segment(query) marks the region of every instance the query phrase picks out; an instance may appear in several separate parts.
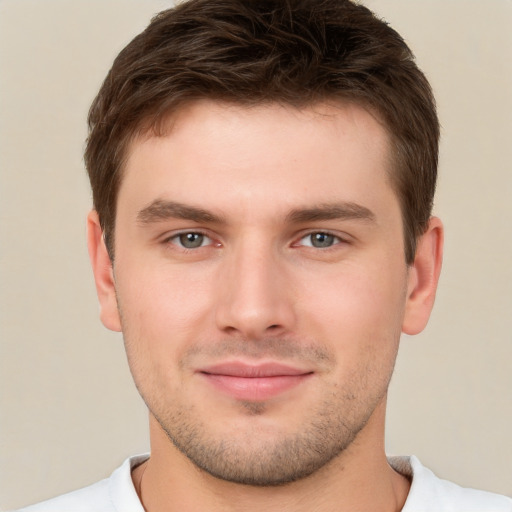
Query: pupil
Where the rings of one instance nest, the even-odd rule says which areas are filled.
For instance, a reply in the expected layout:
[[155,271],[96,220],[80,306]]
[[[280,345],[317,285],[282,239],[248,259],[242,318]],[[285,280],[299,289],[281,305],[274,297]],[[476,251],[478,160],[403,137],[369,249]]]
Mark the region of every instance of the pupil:
[[203,241],[203,235],[196,233],[188,233],[180,235],[180,243],[186,248],[196,248],[201,246]]
[[312,243],[314,247],[325,248],[325,247],[329,247],[332,245],[334,237],[332,235],[325,233],[314,233]]

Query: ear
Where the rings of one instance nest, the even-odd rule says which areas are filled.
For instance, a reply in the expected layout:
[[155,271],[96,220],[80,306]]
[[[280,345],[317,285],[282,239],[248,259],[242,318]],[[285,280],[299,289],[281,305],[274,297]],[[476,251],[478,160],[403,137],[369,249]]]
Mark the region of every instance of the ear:
[[105,327],[111,330],[121,332],[121,326],[120,317],[117,304],[114,279],[113,268],[105,243],[97,212],[94,210],[89,213],[87,220],[87,238],[89,255],[94,275],[95,283],[100,306],[100,318]]
[[429,221],[426,231],[418,240],[415,258],[413,263],[409,268],[407,297],[402,330],[405,334],[416,335],[424,329],[428,321],[433,306],[442,263],[444,230],[441,220],[433,216]]

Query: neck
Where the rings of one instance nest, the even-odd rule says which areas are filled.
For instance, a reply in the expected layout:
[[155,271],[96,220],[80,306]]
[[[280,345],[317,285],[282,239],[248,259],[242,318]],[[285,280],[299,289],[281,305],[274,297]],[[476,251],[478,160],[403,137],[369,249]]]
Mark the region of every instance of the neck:
[[[389,466],[384,451],[383,430],[384,414],[375,414],[349,448],[311,476],[289,484],[271,487],[260,487],[238,484],[218,479],[199,469],[172,445],[154,418],[150,422],[152,453],[148,461],[134,470],[132,476],[139,496],[147,512],[177,512],[183,510],[191,511],[226,512],[243,510],[248,512],[265,510],[269,512],[332,512],[352,512],[361,511],[384,512],[401,511],[409,490],[409,482]],[[382,431],[382,436],[375,437],[375,431]]]

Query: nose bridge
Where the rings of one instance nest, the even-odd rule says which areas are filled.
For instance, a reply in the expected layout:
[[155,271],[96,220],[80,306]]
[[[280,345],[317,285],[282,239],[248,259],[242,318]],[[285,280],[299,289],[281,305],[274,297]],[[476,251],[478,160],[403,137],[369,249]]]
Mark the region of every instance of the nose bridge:
[[244,236],[227,251],[220,276],[219,295],[216,312],[218,327],[225,331],[234,332],[248,338],[256,338],[289,329],[293,321],[293,305],[289,296],[289,286],[286,285],[285,264],[271,241],[255,233]]

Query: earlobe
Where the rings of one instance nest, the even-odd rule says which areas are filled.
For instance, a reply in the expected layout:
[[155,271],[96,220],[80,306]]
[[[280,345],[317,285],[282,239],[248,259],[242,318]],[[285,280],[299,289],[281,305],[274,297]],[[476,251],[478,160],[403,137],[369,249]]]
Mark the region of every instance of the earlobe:
[[117,304],[112,264],[105,243],[97,212],[94,210],[89,213],[87,220],[87,238],[89,255],[93,271],[100,308],[100,318],[105,327],[111,330],[121,332],[121,326],[120,317]]
[[418,240],[415,258],[413,264],[409,267],[408,286],[404,319],[401,330],[405,333],[412,335],[417,334],[424,329],[428,321],[434,302],[442,263],[444,230],[441,220],[433,216],[429,221],[428,227],[424,234]]

